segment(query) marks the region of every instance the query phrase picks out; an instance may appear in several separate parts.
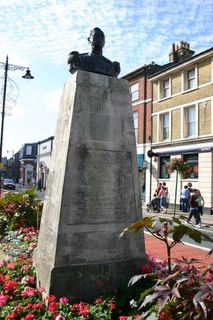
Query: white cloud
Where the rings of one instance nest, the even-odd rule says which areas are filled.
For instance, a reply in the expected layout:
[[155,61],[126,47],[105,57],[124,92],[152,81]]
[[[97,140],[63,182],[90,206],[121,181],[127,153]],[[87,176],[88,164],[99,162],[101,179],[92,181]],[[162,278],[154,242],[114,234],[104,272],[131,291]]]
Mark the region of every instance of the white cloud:
[[60,101],[62,93],[62,88],[59,88],[45,93],[44,96],[44,100],[46,107],[50,110],[58,110],[59,108]]

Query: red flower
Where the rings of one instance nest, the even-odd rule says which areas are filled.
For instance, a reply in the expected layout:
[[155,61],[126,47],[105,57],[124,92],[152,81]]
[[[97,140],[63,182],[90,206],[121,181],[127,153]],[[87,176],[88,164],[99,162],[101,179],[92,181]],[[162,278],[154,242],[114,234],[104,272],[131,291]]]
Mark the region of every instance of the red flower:
[[103,301],[103,299],[99,298],[94,301],[95,304],[100,303],[104,302]]
[[48,307],[48,311],[53,312],[53,311],[57,310],[58,306],[58,304],[57,303],[53,301],[52,303],[51,301]]
[[43,309],[44,307],[43,303],[41,302],[37,302],[39,303],[36,303],[32,305],[32,309],[35,310]]
[[128,317],[126,316],[119,316],[119,320],[128,320]]
[[0,275],[0,284],[5,282],[5,277],[1,272]]
[[12,312],[6,316],[5,319],[15,319],[17,315],[15,312]]
[[48,295],[50,296],[46,297],[46,300],[50,302],[52,302],[56,300],[56,296],[52,295]]
[[12,281],[6,281],[3,286],[3,288],[6,292],[7,290],[7,293],[11,293],[17,288],[18,284],[17,282],[10,280]]
[[81,315],[86,317],[87,315],[88,317],[89,311],[89,306],[85,305],[84,303],[80,303],[78,307],[79,308],[78,315]]
[[5,305],[7,301],[7,297],[5,295],[1,294],[0,295],[0,307],[4,306]]
[[141,267],[141,273],[143,274],[152,273],[153,271],[153,270],[150,264],[142,264]]
[[110,301],[108,305],[111,309],[115,309],[116,307],[117,306],[113,303],[111,302]]
[[36,317],[32,314],[28,314],[25,318],[25,320],[30,320],[35,318]]

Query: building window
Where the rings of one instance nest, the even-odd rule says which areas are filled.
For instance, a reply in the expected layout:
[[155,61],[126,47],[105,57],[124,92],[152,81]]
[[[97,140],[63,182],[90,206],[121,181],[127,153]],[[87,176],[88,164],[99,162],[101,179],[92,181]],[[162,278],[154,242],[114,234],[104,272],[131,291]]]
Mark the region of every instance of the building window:
[[168,79],[170,78],[166,79],[162,81],[161,80],[160,87],[160,99],[164,99],[165,98],[170,97],[170,79]]
[[184,162],[186,162],[188,166],[187,172],[186,173],[185,178],[194,179],[198,179],[198,154],[191,154],[187,155],[184,155],[183,158]]
[[136,83],[130,86],[131,100],[134,101],[139,99],[139,83]]
[[32,155],[32,146],[31,145],[27,145],[26,148],[26,155]]
[[134,125],[135,133],[136,143],[138,143],[138,112],[133,112]]
[[192,106],[185,108],[184,112],[184,116],[185,122],[184,121],[185,135],[183,136],[187,137],[190,137],[195,135],[196,133],[196,110],[195,106]]
[[196,88],[197,84],[196,76],[196,72],[195,68],[192,68],[192,69],[185,71],[184,76],[184,90],[189,90],[195,88]]
[[161,141],[164,140],[168,140],[169,138],[170,120],[169,122],[169,113],[166,113],[161,115],[161,129],[162,127],[161,134]]
[[170,178],[170,174],[168,173],[167,168],[166,166],[169,161],[170,161],[170,157],[168,156],[164,156],[166,157],[160,157],[160,162],[159,160],[160,165],[159,176],[160,179],[168,179]]

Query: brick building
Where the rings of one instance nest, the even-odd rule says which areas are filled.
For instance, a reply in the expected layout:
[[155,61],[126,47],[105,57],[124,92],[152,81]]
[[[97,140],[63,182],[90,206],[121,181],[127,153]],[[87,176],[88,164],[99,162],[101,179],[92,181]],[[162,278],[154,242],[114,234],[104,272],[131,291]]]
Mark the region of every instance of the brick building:
[[150,160],[147,156],[147,152],[150,148],[151,142],[152,126],[151,122],[152,118],[151,116],[152,112],[152,87],[151,83],[148,78],[151,74],[155,73],[163,67],[152,62],[151,64],[145,65],[123,76],[129,83],[133,112],[134,123],[136,139],[137,149],[137,160],[139,171],[140,182],[141,188],[142,200],[147,202],[148,200],[147,196],[149,193],[150,180],[149,167],[149,162]]
[[179,191],[188,181],[192,182],[193,186],[200,190],[205,200],[205,209],[209,212],[213,205],[213,117],[213,47],[198,54],[194,55],[194,51],[191,50],[189,44],[181,41],[180,45],[173,44],[171,52],[169,56],[171,62],[161,70],[150,77],[153,87],[152,133],[152,150],[155,155],[152,159],[152,174],[151,193],[156,188],[157,182],[166,181],[170,192],[170,204],[174,203],[174,194],[175,174],[169,175],[166,169],[166,163],[173,157],[182,158],[189,166],[186,179],[179,179]]

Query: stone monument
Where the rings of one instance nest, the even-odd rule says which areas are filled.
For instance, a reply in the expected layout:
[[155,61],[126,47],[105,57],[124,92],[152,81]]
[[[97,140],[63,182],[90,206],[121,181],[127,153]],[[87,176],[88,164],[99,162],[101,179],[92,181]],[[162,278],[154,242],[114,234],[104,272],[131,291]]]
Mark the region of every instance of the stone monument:
[[47,294],[54,294],[59,297],[68,296],[72,301],[91,300],[101,295],[112,293],[114,289],[126,286],[131,276],[136,274],[144,257],[144,246],[143,235],[130,234],[119,240],[119,235],[125,227],[141,218],[141,203],[136,156],[136,146],[132,112],[128,84],[126,80],[95,73],[79,70],[65,84],[60,106],[52,158],[52,166],[49,173],[38,243],[34,256],[34,264],[36,268],[38,285],[44,287]]

